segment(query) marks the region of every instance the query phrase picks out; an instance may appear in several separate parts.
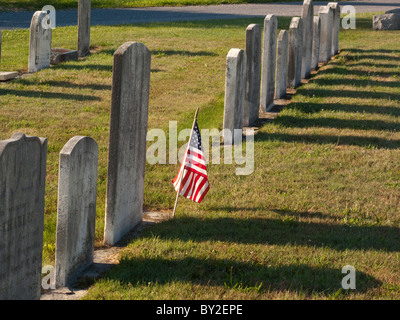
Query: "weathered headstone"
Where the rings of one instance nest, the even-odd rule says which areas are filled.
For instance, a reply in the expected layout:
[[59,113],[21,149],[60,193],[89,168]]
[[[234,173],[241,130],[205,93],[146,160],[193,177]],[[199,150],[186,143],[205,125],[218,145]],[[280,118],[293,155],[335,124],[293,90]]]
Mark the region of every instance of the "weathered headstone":
[[246,30],[246,55],[247,59],[246,68],[246,79],[245,98],[244,109],[243,126],[248,126],[253,124],[258,119],[259,115],[260,93],[261,65],[261,27],[257,24],[250,24]]
[[81,272],[93,262],[94,250],[95,230],[97,187],[98,155],[98,145],[91,137],[77,136],[68,141],[60,153],[59,170],[58,205],[56,249],[56,286],[65,286],[71,284]]
[[91,9],[91,0],[79,0],[78,5],[78,51],[79,57],[84,57],[90,53],[90,31]]
[[246,72],[246,54],[244,50],[234,48],[229,51],[227,55],[226,68],[225,91],[224,108],[223,129],[223,138],[224,144],[228,145],[235,144],[237,141],[236,133],[243,128],[243,122],[245,94]]
[[331,56],[336,55],[339,51],[339,40],[340,20],[340,8],[339,3],[335,2],[329,2],[328,5],[332,8],[333,16],[332,39]]
[[288,86],[296,88],[301,84],[301,74],[302,56],[303,24],[302,19],[298,17],[294,17],[291,21],[289,29],[289,42],[288,75]]
[[36,11],[31,21],[30,31],[30,35],[28,72],[36,72],[42,69],[50,67],[51,45],[52,37],[52,30],[50,27],[50,20],[46,12],[42,11]]
[[261,111],[266,112],[270,110],[273,106],[274,91],[275,85],[276,54],[276,50],[277,28],[278,24],[277,17],[271,14],[265,17],[264,22],[263,56],[262,59],[262,74],[260,100]]
[[313,70],[317,70],[318,68],[319,58],[320,40],[321,28],[320,17],[318,16],[314,16],[313,23],[313,46],[312,50],[311,69]]
[[46,169],[47,138],[29,137],[22,134],[14,134],[11,139],[0,141],[0,255],[0,300],[33,300],[40,299],[42,262],[44,215],[44,204]]
[[332,37],[333,19],[333,15],[332,8],[328,6],[320,6],[318,15],[320,18],[321,30],[320,39],[320,43],[319,62],[326,63],[331,60]]
[[303,40],[302,57],[302,61],[301,78],[306,79],[304,78],[309,78],[310,74],[311,64],[312,49],[313,29],[313,21],[314,13],[313,4],[313,0],[304,0],[301,17],[303,22]]
[[107,189],[105,229],[104,234],[104,242],[109,245],[113,245],[142,220],[143,212],[143,197],[145,172],[146,142],[148,119],[151,53],[145,45],[139,42],[127,42],[116,50],[114,54],[113,75],[111,110]]
[[287,84],[288,60],[288,34],[286,30],[281,30],[278,37],[277,52],[277,63],[276,74],[275,95],[275,99],[280,99],[284,98],[286,94]]

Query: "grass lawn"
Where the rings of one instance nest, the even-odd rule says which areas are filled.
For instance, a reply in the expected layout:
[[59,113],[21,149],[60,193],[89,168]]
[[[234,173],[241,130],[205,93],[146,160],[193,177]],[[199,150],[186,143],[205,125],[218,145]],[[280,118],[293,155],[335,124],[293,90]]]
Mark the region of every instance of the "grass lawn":
[[[204,5],[229,4],[256,3],[289,2],[294,2],[297,0],[285,0],[281,1],[267,0],[91,0],[92,8],[119,8],[142,7],[173,6]],[[51,0],[53,1],[45,0],[0,0],[0,7],[7,10],[18,9],[36,9],[41,8],[46,5],[52,5],[57,9],[77,8],[78,0]]]
[[[209,164],[210,191],[201,205],[181,198],[175,219],[158,224],[145,232],[122,252],[120,265],[111,270],[104,278],[95,282],[89,291],[87,299],[400,299],[400,293],[400,101],[400,35],[399,31],[377,32],[371,29],[372,14],[358,16],[356,30],[340,30],[340,54],[300,88],[276,119],[264,125],[255,137],[255,171],[249,176],[235,176],[235,165]],[[233,20],[103,27],[92,27],[92,55],[80,61],[63,64],[14,81],[0,84],[0,139],[8,139],[15,131],[48,138],[48,153],[43,264],[54,264],[58,168],[58,155],[65,143],[75,135],[89,135],[99,143],[99,167],[96,246],[101,246],[103,234],[113,52],[125,41],[142,41],[152,52],[149,128],[168,129],[168,122],[176,120],[179,128],[190,128],[195,108],[200,106],[199,128],[222,128],[223,101],[226,53],[233,47],[244,48],[246,26],[251,23],[263,23],[262,19]],[[147,165],[145,184],[145,207],[152,210],[171,210],[176,198],[171,182],[179,165]],[[26,71],[28,58],[28,30],[3,32],[2,71],[13,70]],[[53,31],[53,47],[75,48],[77,27],[60,27]],[[354,266],[357,273],[357,290],[341,290],[342,268],[346,265]],[[288,29],[290,18],[280,18],[278,29]]]

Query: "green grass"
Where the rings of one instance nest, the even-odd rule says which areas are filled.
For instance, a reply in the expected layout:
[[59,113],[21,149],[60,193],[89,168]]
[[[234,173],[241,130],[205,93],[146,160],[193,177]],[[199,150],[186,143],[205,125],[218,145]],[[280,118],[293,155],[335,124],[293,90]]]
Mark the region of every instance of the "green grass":
[[[235,176],[235,165],[209,164],[210,192],[200,205],[181,197],[175,219],[158,224],[145,232],[121,253],[121,263],[90,288],[87,299],[400,299],[400,246],[399,242],[400,208],[400,132],[400,83],[399,32],[378,32],[371,30],[372,14],[358,15],[356,30],[341,30],[340,41],[341,53],[300,88],[276,119],[264,125],[255,137],[255,171],[249,176]],[[99,167],[96,247],[101,246],[103,228],[113,52],[124,42],[134,40],[144,42],[152,52],[149,128],[168,128],[168,121],[178,121],[178,129],[190,127],[196,107],[200,107],[199,128],[222,128],[222,120],[226,53],[233,47],[244,48],[245,27],[252,22],[262,24],[262,19],[240,19],[238,20],[158,24],[132,26],[92,27],[93,55],[80,61],[67,63],[14,81],[0,84],[0,139],[6,139],[16,132],[47,137],[49,141],[46,195],[44,264],[54,264],[54,252],[57,198],[58,154],[65,143],[75,135],[89,135],[99,143]],[[178,165],[147,165],[145,184],[145,207],[152,210],[171,210],[176,198],[170,181],[178,171]],[[3,33],[2,70],[25,70],[27,63],[27,30]],[[76,27],[54,29],[53,47],[75,48]],[[357,290],[341,291],[342,267],[349,264],[355,267],[357,274]],[[288,29],[290,18],[279,18],[279,29]]]
[[[256,3],[266,3],[277,2],[273,0],[92,0],[91,2],[92,8],[119,8],[142,7],[173,6],[204,5],[229,4]],[[6,10],[19,9],[39,9],[48,4],[52,5],[57,9],[77,8],[78,0],[55,0],[51,1],[47,0],[0,0],[0,7]],[[297,0],[283,0],[282,2],[293,2]]]

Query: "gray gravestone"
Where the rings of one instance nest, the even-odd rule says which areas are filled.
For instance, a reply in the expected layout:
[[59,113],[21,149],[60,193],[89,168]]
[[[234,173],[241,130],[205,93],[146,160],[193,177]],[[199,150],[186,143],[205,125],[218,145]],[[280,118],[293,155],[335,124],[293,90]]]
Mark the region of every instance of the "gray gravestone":
[[247,59],[246,68],[246,77],[245,100],[244,109],[243,126],[248,126],[253,124],[258,119],[259,115],[260,93],[261,64],[261,29],[259,25],[255,24],[250,24],[246,30],[246,55]]
[[289,42],[288,75],[288,86],[296,88],[301,84],[301,76],[302,54],[303,26],[302,19],[298,17],[294,17],[291,21],[289,29]]
[[288,34],[286,30],[281,30],[278,37],[277,52],[277,63],[276,74],[275,95],[275,99],[280,99],[284,98],[286,94],[287,84],[288,59]]
[[98,156],[98,145],[91,137],[76,136],[68,141],[60,153],[59,170],[58,205],[57,227],[56,250],[56,286],[65,286],[72,283],[80,273],[93,262],[95,233],[97,186]]
[[338,3],[336,2],[329,2],[328,5],[332,8],[333,16],[332,39],[331,56],[336,55],[339,51],[339,40],[340,20],[340,7]]
[[319,62],[326,63],[331,59],[332,38],[333,22],[333,15],[332,8],[328,6],[320,6],[318,15],[320,18],[321,28],[320,43]]
[[318,68],[319,58],[320,40],[321,28],[320,17],[318,16],[314,16],[313,26],[313,45],[312,50],[311,69],[313,70],[317,70]]
[[310,74],[311,66],[312,44],[313,34],[313,19],[314,15],[313,2],[312,0],[304,0],[301,17],[303,22],[303,42],[302,57],[302,61],[301,78],[306,79],[304,78],[309,78]]
[[[4,81],[15,78],[18,74],[17,72],[2,72],[0,71],[0,81]],[[0,29],[0,69],[1,71],[1,56],[2,38],[2,32]]]
[[271,14],[266,16],[264,20],[264,35],[263,46],[262,69],[262,74],[260,100],[261,111],[266,112],[270,110],[273,106],[273,102],[275,85],[276,54],[276,50],[277,28],[278,24],[277,17]]
[[223,128],[223,138],[224,144],[228,145],[235,144],[237,141],[236,133],[243,128],[243,122],[245,93],[246,71],[246,54],[244,50],[238,49],[231,49],[227,55],[225,89],[224,109]]
[[91,0],[79,0],[78,5],[78,50],[79,57],[84,57],[90,53],[90,31],[91,9]]
[[41,288],[42,254],[43,246],[44,208],[46,169],[47,138],[29,137],[22,134],[14,134],[11,139],[0,141],[0,228],[1,232],[0,243],[0,300],[34,300],[40,298]]
[[50,20],[46,12],[42,11],[36,11],[31,21],[30,32],[29,54],[28,73],[36,72],[42,69],[50,67],[51,51],[52,30],[50,27]]
[[113,76],[111,110],[107,189],[106,212],[104,239],[105,244],[112,245],[119,241],[122,237],[142,220],[143,212],[143,200],[146,152],[146,141],[148,118],[151,53],[144,44],[137,42],[127,42],[114,52]]

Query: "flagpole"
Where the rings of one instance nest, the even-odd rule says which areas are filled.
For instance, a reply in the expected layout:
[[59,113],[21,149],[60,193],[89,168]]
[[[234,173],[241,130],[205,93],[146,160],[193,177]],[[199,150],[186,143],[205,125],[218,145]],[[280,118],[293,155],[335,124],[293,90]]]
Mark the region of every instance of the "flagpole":
[[[180,180],[179,182],[178,189],[175,202],[173,213],[173,217],[175,217],[175,214],[179,197],[181,186],[183,175],[184,168],[184,164],[185,164],[188,152],[185,152],[185,155],[183,159],[182,166],[182,172],[180,176]],[[190,135],[188,143],[188,148],[189,148],[194,128],[197,118],[199,110],[199,108],[197,108],[195,114]]]

